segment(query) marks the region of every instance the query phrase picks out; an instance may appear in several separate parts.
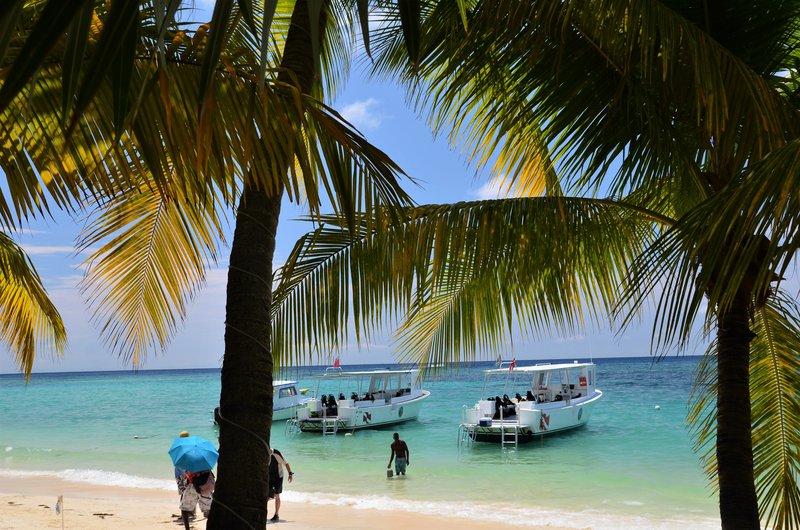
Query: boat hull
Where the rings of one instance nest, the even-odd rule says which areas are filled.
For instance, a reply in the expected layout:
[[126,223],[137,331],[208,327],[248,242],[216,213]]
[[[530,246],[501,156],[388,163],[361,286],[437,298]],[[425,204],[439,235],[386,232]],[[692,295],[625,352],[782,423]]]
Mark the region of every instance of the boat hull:
[[527,409],[520,409],[517,416],[507,419],[469,418],[461,427],[472,441],[492,443],[527,443],[539,437],[566,431],[582,427],[589,422],[594,406],[602,396],[602,392],[595,390],[595,395],[583,400],[576,400],[568,405],[560,404]]
[[305,401],[300,403],[279,409],[273,409],[273,414],[272,418],[273,422],[284,420],[288,420],[296,415],[297,411],[305,406]]
[[307,413],[307,409],[300,410],[297,418],[290,420],[303,432],[319,433],[344,430],[349,431],[374,428],[379,428],[402,423],[417,419],[423,403],[430,395],[430,391],[422,391],[420,395],[409,399],[393,401],[390,403],[378,404],[343,406],[338,407],[338,416],[311,417]]

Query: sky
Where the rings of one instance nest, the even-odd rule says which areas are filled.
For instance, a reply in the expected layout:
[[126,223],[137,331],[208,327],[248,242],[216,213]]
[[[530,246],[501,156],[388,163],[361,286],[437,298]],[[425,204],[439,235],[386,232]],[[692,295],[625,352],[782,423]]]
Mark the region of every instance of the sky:
[[[371,81],[362,65],[355,64],[348,85],[331,105],[360,130],[370,142],[384,150],[418,185],[407,185],[406,189],[418,204],[452,202],[496,198],[500,192],[487,171],[476,171],[457,150],[452,149],[444,138],[435,138],[426,124],[405,103],[405,95],[401,88],[386,82]],[[32,221],[23,231],[11,234],[30,255],[51,297],[64,319],[68,334],[68,346],[60,359],[39,354],[34,365],[34,372],[113,370],[131,370],[131,365],[111,352],[101,341],[78,287],[83,274],[81,264],[87,256],[76,254],[74,243],[81,227],[81,221],[56,212],[53,218]],[[220,253],[220,261],[208,270],[206,286],[189,305],[187,317],[165,351],[150,353],[141,369],[215,368],[220,366],[223,352],[225,285],[227,274],[227,251],[226,247]],[[635,323],[619,336],[607,330],[590,329],[570,337],[538,337],[523,341],[517,337],[503,357],[523,359],[578,358],[649,355],[652,321],[646,317],[639,323]],[[304,211],[285,200],[278,232],[275,260],[278,265],[285,260],[297,238],[312,227],[298,218]],[[393,361],[392,341],[389,329],[385,335],[377,337],[371,345],[348,344],[340,354],[342,364],[383,363]],[[11,354],[0,345],[0,374],[17,371]],[[706,347],[699,339],[684,353],[701,355]]]

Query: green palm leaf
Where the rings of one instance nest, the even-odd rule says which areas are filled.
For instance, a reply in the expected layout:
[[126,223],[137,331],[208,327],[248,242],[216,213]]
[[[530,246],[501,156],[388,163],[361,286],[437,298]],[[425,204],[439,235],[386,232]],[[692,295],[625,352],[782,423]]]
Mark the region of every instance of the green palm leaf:
[[[796,454],[800,441],[800,403],[795,390],[800,385],[798,359],[800,347],[800,306],[784,293],[779,293],[756,313],[754,332],[758,335],[752,344],[750,366],[750,392],[752,407],[754,466],[761,514],[765,525],[775,529],[794,528],[800,523],[800,490],[797,482],[800,475]],[[696,448],[700,453],[712,481],[716,486],[716,455],[714,449],[716,381],[715,358],[712,348],[702,364],[692,397],[689,421],[696,436]]]
[[66,344],[66,331],[58,311],[49,299],[42,283],[31,261],[20,247],[6,234],[0,233],[0,313],[2,317],[0,325],[0,339],[8,345],[21,372],[30,377],[36,355],[43,350],[59,356]]
[[[679,2],[601,0],[593,2],[480,3],[471,13],[468,33],[458,32],[460,14],[453,4],[432,10],[423,29],[429,44],[415,97],[421,108],[427,108],[436,127],[452,126],[452,135],[471,145],[471,159],[489,160],[486,151],[499,143],[513,152],[515,142],[544,134],[544,144],[550,146],[563,175],[569,175],[573,186],[595,186],[616,160],[621,164],[614,180],[606,182],[605,194],[624,195],[632,188],[646,185],[677,168],[691,177],[697,198],[708,193],[704,164],[717,159],[733,161],[726,171],[742,169],[749,158],[758,158],[787,141],[787,131],[797,131],[793,109],[761,76],[775,71],[776,63],[765,51],[767,44],[778,41],[790,48],[797,6],[790,1],[773,6],[776,12],[761,13],[751,5],[732,6],[752,14],[769,31],[740,35],[736,50],[749,47],[747,62],[704,31],[703,14]],[[375,38],[376,48],[385,51],[378,61],[379,71],[386,73],[405,64],[395,37],[398,32],[388,29]],[[510,162],[503,170],[516,179],[520,166],[518,158],[507,157]],[[731,178],[720,169],[714,169],[719,179]],[[539,156],[533,147],[528,155],[533,161]]]
[[409,360],[452,360],[477,348],[496,349],[515,316],[528,331],[541,331],[552,324],[569,331],[582,322],[585,306],[592,318],[611,312],[626,266],[652,237],[651,218],[595,200],[559,197],[503,200],[420,207],[408,211],[402,223],[384,226],[380,218],[362,220],[351,233],[333,218],[323,218],[325,225],[300,240],[284,266],[277,273],[278,286],[274,300],[273,350],[300,360],[319,350],[334,349],[347,334],[347,323],[352,317],[359,340],[393,319],[406,313],[401,334],[402,355]]
[[88,269],[81,288],[95,309],[93,317],[110,346],[137,367],[143,363],[149,350],[165,347],[186,312],[186,305],[203,284],[205,265],[216,260],[216,246],[222,235],[219,206],[213,202],[196,202],[176,194],[170,201],[150,187],[144,186],[98,204],[98,209],[82,235],[81,248],[94,249],[86,262]]

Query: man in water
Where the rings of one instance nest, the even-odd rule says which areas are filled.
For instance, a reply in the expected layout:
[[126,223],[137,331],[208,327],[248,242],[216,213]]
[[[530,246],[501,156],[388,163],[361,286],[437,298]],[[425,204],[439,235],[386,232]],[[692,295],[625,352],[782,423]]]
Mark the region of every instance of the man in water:
[[410,453],[407,445],[405,441],[401,440],[398,433],[394,433],[393,438],[394,440],[390,446],[391,452],[390,460],[387,469],[391,468],[392,461],[394,460],[395,464],[395,473],[398,475],[405,475],[407,465],[409,465]]

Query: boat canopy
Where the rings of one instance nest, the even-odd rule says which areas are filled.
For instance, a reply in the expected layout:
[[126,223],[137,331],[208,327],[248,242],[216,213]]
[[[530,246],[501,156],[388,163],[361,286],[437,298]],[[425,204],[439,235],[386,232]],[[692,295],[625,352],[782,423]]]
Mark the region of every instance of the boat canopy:
[[409,369],[407,370],[383,370],[361,371],[341,371],[337,370],[335,371],[331,370],[316,376],[318,378],[333,378],[354,377],[358,377],[380,375],[396,375],[400,374],[405,375],[414,375],[419,371],[416,369]]
[[484,373],[489,374],[527,373],[534,372],[542,372],[562,370],[566,369],[569,370],[595,366],[594,363],[588,362],[580,363],[576,362],[574,363],[544,364],[539,364],[532,366],[514,367],[513,369],[505,368],[500,368],[485,370]]

